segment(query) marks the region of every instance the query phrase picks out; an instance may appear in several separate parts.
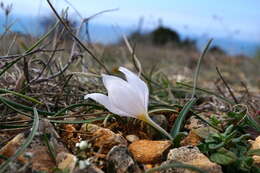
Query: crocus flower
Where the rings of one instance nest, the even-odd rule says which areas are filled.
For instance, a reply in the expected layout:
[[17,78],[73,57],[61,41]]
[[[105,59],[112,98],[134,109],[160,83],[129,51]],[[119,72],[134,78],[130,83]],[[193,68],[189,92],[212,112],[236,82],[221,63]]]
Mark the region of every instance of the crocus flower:
[[173,138],[162,128],[154,122],[151,119],[148,114],[148,109],[149,91],[147,86],[145,82],[141,80],[138,76],[124,67],[119,67],[119,71],[125,74],[126,80],[120,78],[115,76],[102,74],[102,78],[105,88],[107,89],[108,95],[100,94],[102,93],[96,93],[88,94],[83,98],[87,99],[90,98],[103,105],[107,109],[111,112],[118,115],[123,116],[135,118],[143,121],[149,124],[171,139]]

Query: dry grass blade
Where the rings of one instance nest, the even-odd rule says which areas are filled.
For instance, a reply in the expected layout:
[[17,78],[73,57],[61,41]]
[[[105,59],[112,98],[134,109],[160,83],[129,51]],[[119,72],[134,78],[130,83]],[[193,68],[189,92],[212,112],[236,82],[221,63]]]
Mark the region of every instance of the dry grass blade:
[[13,161],[20,155],[21,155],[30,144],[34,137],[38,129],[39,123],[39,118],[38,113],[36,108],[33,108],[34,114],[34,120],[31,132],[26,140],[24,144],[22,144],[15,154],[16,155],[14,155],[6,160],[5,162],[0,165],[0,173],[4,173],[7,168],[8,168],[9,164]]

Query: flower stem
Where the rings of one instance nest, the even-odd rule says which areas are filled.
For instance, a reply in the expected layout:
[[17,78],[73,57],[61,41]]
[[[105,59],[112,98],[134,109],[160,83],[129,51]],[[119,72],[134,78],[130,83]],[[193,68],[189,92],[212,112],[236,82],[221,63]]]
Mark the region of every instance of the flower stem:
[[173,137],[165,130],[157,124],[150,118],[148,114],[147,114],[143,116],[142,119],[144,121],[153,127],[161,133],[166,136],[172,141],[173,141]]

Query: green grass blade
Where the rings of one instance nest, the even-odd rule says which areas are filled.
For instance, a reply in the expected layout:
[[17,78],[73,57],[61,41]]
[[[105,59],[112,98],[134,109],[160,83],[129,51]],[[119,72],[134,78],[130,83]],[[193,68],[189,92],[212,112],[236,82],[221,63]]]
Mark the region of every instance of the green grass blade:
[[56,113],[53,115],[53,117],[62,115],[64,113],[68,110],[69,110],[79,107],[85,106],[89,106],[94,107],[98,109],[104,109],[104,107],[97,105],[89,103],[77,103],[79,104],[75,104],[69,105],[70,106],[64,108],[60,110]]
[[181,111],[178,116],[171,130],[171,132],[170,132],[172,137],[175,138],[179,133],[182,127],[183,123],[186,118],[186,116],[192,106],[196,103],[197,99],[196,98],[192,98],[191,100],[186,103]]
[[[21,109],[27,111],[33,112],[33,108],[28,106],[26,106],[22,104],[17,103],[5,98],[0,96],[0,99],[5,101],[7,103],[12,106],[16,109]],[[44,115],[51,116],[55,114],[54,112],[49,112],[38,110],[38,113],[42,115]]]
[[146,171],[145,173],[152,173],[157,171],[166,170],[172,168],[182,168],[187,169],[198,172],[199,173],[207,173],[207,171],[205,171],[197,167],[191,165],[180,163],[172,163],[168,164],[154,168],[152,168]]
[[33,118],[31,115],[21,111],[18,109],[17,109],[8,103],[3,99],[1,98],[3,97],[0,97],[0,101],[8,107],[16,112],[17,112],[23,115]]
[[22,154],[32,141],[38,129],[39,123],[39,118],[38,113],[36,108],[33,108],[34,114],[34,120],[31,132],[26,140],[20,147],[14,155],[9,158],[4,162],[0,165],[0,173],[4,173],[5,171],[8,167],[11,162],[15,160],[18,156]]
[[208,51],[210,45],[213,40],[214,39],[210,39],[204,49],[198,61],[196,69],[194,78],[194,82],[192,94],[192,98],[195,96],[197,84],[199,73],[201,65],[201,62],[204,57]]
[[17,92],[5,89],[1,89],[0,87],[0,94],[3,93],[10,93],[14,95],[25,99],[38,104],[43,104],[43,103],[29,96],[27,96]]
[[204,57],[206,54],[212,41],[212,39],[210,39],[207,44],[200,57],[198,61],[195,73],[194,80],[192,95],[191,99],[186,103],[175,121],[175,122],[171,130],[171,134],[173,138],[177,137],[180,131],[185,119],[186,119],[186,115],[189,111],[192,106],[196,103],[197,99],[195,97],[197,85],[199,73],[201,65],[201,62]]
[[4,69],[0,71],[0,77],[10,68],[21,59],[17,59],[7,64],[3,67]]

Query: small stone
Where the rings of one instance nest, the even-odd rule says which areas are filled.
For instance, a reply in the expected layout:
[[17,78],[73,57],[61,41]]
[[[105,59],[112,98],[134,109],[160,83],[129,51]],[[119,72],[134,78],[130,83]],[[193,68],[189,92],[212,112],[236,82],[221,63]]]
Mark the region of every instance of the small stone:
[[194,130],[191,130],[188,135],[188,136],[184,138],[181,142],[181,146],[191,145],[192,146],[196,146],[201,142],[202,138],[195,133]]
[[135,159],[136,160],[141,163],[156,163],[161,161],[163,157],[163,154],[170,148],[172,144],[171,141],[161,141],[143,140],[138,140],[129,145],[129,149],[130,151],[133,155]]
[[203,122],[195,117],[196,116],[191,116],[187,121],[186,125],[185,123],[185,128],[189,129],[190,130],[199,128],[203,127],[206,127],[207,125]]
[[[222,173],[222,171],[221,166],[216,164],[216,163],[211,162],[205,155],[201,153],[197,147],[190,146],[186,146],[184,147],[177,148],[170,150],[170,151],[167,158],[167,161],[162,164],[163,165],[179,162],[197,167],[202,169],[208,172],[213,173]],[[179,168],[172,168],[170,169],[169,169],[161,171],[161,173],[193,173],[195,172],[187,169]]]
[[135,135],[127,135],[126,138],[128,141],[132,143],[133,142],[139,140],[139,137]]
[[59,168],[63,170],[64,169],[69,169],[70,171],[70,173],[72,173],[75,167],[77,161],[77,157],[69,153],[61,152],[59,154],[58,152],[56,159],[58,167]]
[[138,165],[132,157],[131,153],[129,152],[127,147],[125,146],[114,146],[109,152],[107,155],[107,172],[112,173],[141,173],[141,171]]
[[[259,136],[253,141],[251,141],[252,147],[251,145],[251,150],[253,150],[260,149],[260,136]],[[255,164],[260,165],[260,156],[255,155],[253,156],[254,162]]]
[[121,134],[117,134],[110,130],[111,129],[103,128],[93,124],[89,124],[87,127],[88,131],[92,134],[95,139],[93,143],[94,146],[100,148],[102,148],[102,152],[103,154],[108,152],[113,146],[120,145],[127,145],[127,141]]
[[219,132],[215,129],[211,127],[202,127],[192,130],[197,135],[202,138],[205,139],[211,134],[216,133],[217,133]]
[[[24,141],[25,140],[24,135],[25,134],[21,133],[17,135],[3,147],[0,150],[0,154],[8,158],[12,156],[16,153],[17,150]],[[23,163],[27,162],[26,161],[26,160],[23,155],[20,155],[18,158],[19,161]],[[0,164],[5,160],[0,159]]]

